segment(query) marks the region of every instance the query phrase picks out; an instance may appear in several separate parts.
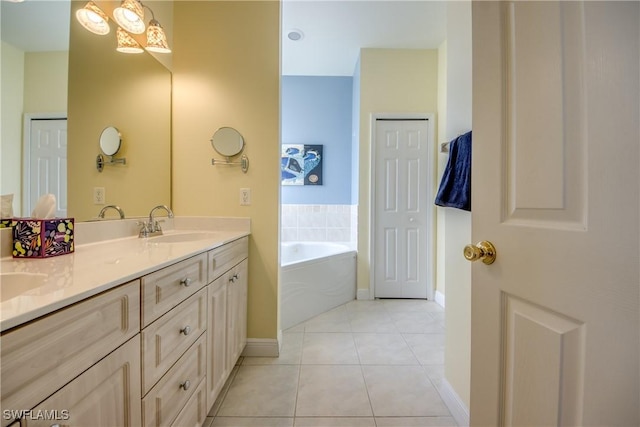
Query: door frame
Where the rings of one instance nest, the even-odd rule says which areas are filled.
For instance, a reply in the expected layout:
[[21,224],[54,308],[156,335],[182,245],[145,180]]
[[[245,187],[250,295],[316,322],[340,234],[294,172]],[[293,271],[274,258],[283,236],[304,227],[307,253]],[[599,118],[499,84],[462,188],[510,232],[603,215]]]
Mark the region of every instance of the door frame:
[[[369,180],[370,186],[369,217],[369,251],[370,265],[375,256],[376,200],[375,178],[376,174],[376,122],[381,119],[401,121],[406,120],[426,120],[430,123],[427,138],[427,149],[428,157],[425,161],[431,172],[427,174],[426,196],[428,201],[434,199],[434,194],[437,170],[434,139],[435,135],[435,113],[371,113],[370,118],[370,169]],[[435,220],[435,205],[427,203],[431,208],[426,211],[425,225],[428,233],[427,246],[427,299],[434,302],[435,290],[435,249],[436,245],[435,236],[436,227]],[[375,269],[369,268],[369,299],[375,299]]]
[[23,164],[21,180],[22,195],[21,208],[23,216],[29,216],[30,212],[28,206],[28,202],[30,198],[30,188],[29,181],[31,177],[31,173],[30,162],[31,158],[30,154],[31,144],[31,127],[32,121],[39,120],[68,120],[67,113],[65,112],[59,112],[57,113],[24,113],[23,124],[23,145],[22,150]]

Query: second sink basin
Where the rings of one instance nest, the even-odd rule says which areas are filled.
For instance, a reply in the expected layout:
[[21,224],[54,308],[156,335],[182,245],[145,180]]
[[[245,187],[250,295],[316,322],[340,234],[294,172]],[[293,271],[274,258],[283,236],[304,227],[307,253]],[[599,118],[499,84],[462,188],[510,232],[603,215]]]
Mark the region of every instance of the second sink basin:
[[15,273],[4,273],[0,274],[0,301],[4,302],[5,301],[17,297],[43,285],[48,277],[46,274],[17,272]]

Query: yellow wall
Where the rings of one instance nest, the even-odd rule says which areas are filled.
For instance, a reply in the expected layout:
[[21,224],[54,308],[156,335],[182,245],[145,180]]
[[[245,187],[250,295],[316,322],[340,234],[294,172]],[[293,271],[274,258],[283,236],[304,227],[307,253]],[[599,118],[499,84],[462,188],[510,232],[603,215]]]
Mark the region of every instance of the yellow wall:
[[[468,408],[470,401],[471,319],[471,264],[462,257],[462,248],[471,242],[471,213],[456,209],[438,207],[438,213],[440,222],[439,227],[444,230],[444,252],[439,254],[443,259],[446,288],[446,306],[445,315],[446,329],[445,352],[445,379]],[[471,130],[472,114],[471,1],[447,2],[447,40],[445,53],[447,65],[447,74],[445,86],[446,98],[445,122],[446,126],[440,133],[444,141],[449,141],[459,135]]]
[[25,52],[24,97],[24,113],[67,113],[68,67],[68,51],[58,51],[54,52]]
[[358,223],[358,259],[357,280],[359,289],[370,289],[370,207],[371,181],[370,173],[371,155],[371,115],[375,113],[436,113],[438,105],[438,50],[414,49],[362,49],[360,59],[360,117],[359,186]]
[[[251,217],[252,234],[250,238],[248,332],[249,338],[277,338],[279,218],[279,165],[280,153],[279,130],[279,58],[280,6],[278,1],[237,2],[233,1],[182,1],[174,3],[173,105],[173,207],[177,215],[201,215]],[[214,132],[222,126],[234,127],[243,135],[246,143],[244,152],[250,159],[250,169],[246,175],[237,167],[211,165],[211,158],[222,158],[212,148],[209,141]],[[251,206],[239,206],[239,188],[251,188]]]
[[[147,215],[154,205],[171,203],[170,177],[171,173],[170,147],[171,143],[171,73],[148,54],[125,54],[116,52],[115,30],[105,36],[95,35],[81,27],[76,19],[72,17],[70,32],[68,117],[68,213],[80,221],[96,217],[103,205],[93,205],[93,187],[105,187],[106,204],[116,204],[122,207],[127,217]],[[95,157],[100,153],[99,136],[106,126],[115,126],[122,134],[122,147],[117,156],[126,158],[126,165],[106,166],[103,172],[97,172]],[[73,1],[72,9],[85,4]]]
[[14,194],[14,201],[13,205],[14,215],[19,214],[21,203],[21,169],[23,91],[24,57],[24,52],[2,41],[0,48],[1,59],[0,90],[3,94],[0,108],[0,153],[1,157],[0,186],[0,194]]

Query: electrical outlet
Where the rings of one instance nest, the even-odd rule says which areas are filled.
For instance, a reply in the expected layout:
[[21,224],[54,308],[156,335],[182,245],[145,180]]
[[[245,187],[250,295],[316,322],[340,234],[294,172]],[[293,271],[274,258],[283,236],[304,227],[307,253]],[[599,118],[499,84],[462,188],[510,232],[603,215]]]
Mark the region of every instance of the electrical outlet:
[[106,202],[105,188],[103,187],[94,187],[93,190],[93,203],[96,205],[104,205]]
[[250,188],[241,188],[240,191],[240,205],[243,206],[247,206],[251,204],[251,192]]

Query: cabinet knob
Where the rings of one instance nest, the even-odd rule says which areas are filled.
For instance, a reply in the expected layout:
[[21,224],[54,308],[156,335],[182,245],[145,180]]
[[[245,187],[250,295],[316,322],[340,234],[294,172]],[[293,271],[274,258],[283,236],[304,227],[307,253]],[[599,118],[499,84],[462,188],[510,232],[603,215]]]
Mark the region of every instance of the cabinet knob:
[[187,380],[180,384],[180,388],[181,388],[186,391],[187,390],[190,388],[190,382],[191,381]]
[[179,331],[186,336],[191,332],[191,329],[189,325],[186,326]]
[[192,279],[188,277],[181,280],[180,279],[180,284],[186,287],[190,286],[191,282],[192,284]]

